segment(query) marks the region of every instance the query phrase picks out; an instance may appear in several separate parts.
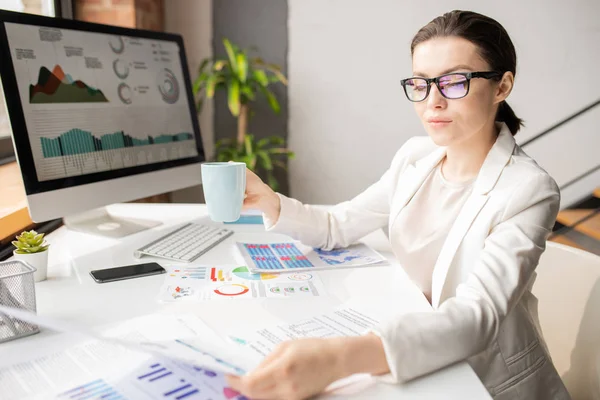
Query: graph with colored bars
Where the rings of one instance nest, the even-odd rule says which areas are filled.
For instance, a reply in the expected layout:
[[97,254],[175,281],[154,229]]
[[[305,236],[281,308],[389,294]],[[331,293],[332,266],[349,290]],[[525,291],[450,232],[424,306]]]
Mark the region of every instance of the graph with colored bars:
[[184,132],[171,135],[165,134],[154,137],[150,135],[143,139],[137,139],[120,131],[102,135],[99,137],[94,136],[90,131],[75,128],[61,134],[55,138],[40,137],[43,157],[46,158],[66,156],[126,148],[153,145],[193,140],[193,134]]
[[[169,365],[159,362],[143,366],[126,379],[119,379],[118,386],[124,389],[120,391],[102,379],[93,381],[69,390],[57,396],[58,399],[95,400],[145,399],[190,400],[205,400],[218,394],[220,398],[231,400],[249,400],[233,389],[229,388],[223,375],[207,369],[188,364],[176,363]],[[127,392],[131,397],[126,397],[122,392]]]
[[300,250],[296,246],[294,243],[274,243],[270,244],[245,244],[245,249],[251,257],[258,269],[270,269],[274,270],[288,268],[308,268],[314,266]]
[[103,380],[99,379],[85,384],[69,390],[56,397],[60,399],[75,399],[79,400],[88,399],[116,400],[125,399],[117,390]]
[[160,363],[151,364],[146,372],[141,375],[137,376],[138,382],[142,382],[147,386],[152,386],[151,391],[153,393],[161,393],[163,398],[176,399],[176,400],[193,398],[201,391],[195,385],[180,377],[171,370]]
[[204,280],[207,278],[207,267],[188,267],[180,268],[176,267],[169,270],[169,276],[173,278],[181,279]]

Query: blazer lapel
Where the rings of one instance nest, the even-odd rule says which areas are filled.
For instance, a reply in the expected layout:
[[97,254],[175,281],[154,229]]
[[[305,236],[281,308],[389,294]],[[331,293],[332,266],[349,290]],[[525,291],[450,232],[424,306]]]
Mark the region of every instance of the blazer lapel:
[[433,271],[432,282],[432,305],[435,310],[439,305],[440,298],[449,268],[457,250],[473,221],[487,201],[488,196],[484,194],[480,194],[472,193],[463,206],[451,228],[439,254]]
[[498,138],[488,154],[474,183],[473,191],[463,206],[451,228],[441,250],[435,265],[432,278],[432,305],[435,310],[439,305],[444,284],[450,267],[457,250],[476,217],[487,201],[489,192],[493,189],[503,170],[510,160],[516,143],[506,124],[502,124]]
[[400,212],[410,200],[421,186],[429,174],[446,154],[445,148],[438,148],[430,154],[419,160],[414,164],[409,164],[398,179],[396,194],[392,201],[390,216],[389,234],[391,234],[391,228],[397,217]]

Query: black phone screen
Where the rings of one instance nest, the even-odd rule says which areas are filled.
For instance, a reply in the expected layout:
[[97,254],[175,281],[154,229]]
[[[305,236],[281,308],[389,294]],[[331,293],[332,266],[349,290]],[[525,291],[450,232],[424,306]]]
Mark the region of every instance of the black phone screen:
[[96,282],[106,282],[126,279],[144,276],[166,273],[165,269],[155,262],[150,262],[152,263],[137,264],[106,269],[90,271],[90,273]]

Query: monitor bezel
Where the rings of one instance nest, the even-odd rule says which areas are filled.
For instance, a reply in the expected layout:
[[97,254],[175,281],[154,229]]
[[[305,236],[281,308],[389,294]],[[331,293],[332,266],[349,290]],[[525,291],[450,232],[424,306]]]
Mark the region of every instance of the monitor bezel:
[[[86,22],[56,17],[48,17],[0,10],[0,49],[2,56],[0,60],[0,71],[4,93],[15,93],[14,96],[5,96],[12,132],[13,143],[17,160],[22,174],[26,195],[41,193],[98,182],[110,180],[203,162],[205,157],[195,103],[184,45],[181,35],[170,33],[119,27],[102,24]],[[180,49],[180,59],[183,75],[185,92],[187,96],[198,156],[193,157],[107,171],[43,181],[38,180],[24,114],[18,90],[18,85],[8,41],[5,23],[13,23],[116,35],[176,42]]]

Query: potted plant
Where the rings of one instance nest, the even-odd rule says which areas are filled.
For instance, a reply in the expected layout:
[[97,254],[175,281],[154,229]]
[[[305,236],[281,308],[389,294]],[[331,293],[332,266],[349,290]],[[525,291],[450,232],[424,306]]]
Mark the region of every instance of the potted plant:
[[16,240],[11,242],[16,248],[13,252],[14,258],[26,262],[37,269],[34,274],[35,282],[44,281],[47,277],[48,251],[49,245],[45,242],[43,233],[38,233],[34,230],[28,231],[30,232],[24,231],[18,236],[16,236]]
[[247,131],[248,124],[251,113],[250,104],[255,101],[259,95],[265,96],[272,110],[276,113],[280,113],[280,105],[272,91],[268,87],[272,84],[281,83],[287,86],[287,80],[277,65],[265,63],[260,57],[248,57],[248,52],[232,44],[227,38],[223,42],[227,55],[226,59],[204,59],[199,68],[199,75],[195,81],[193,87],[194,95],[200,96],[197,104],[198,112],[202,109],[203,97],[213,98],[216,90],[227,90],[228,107],[232,115],[237,118],[237,134],[235,138],[229,138],[221,140],[216,143],[216,161],[238,161],[246,163],[249,169],[264,177],[268,185],[276,191],[279,185],[274,175],[275,168],[286,169],[285,159],[293,159],[294,153],[284,146],[285,142],[281,136],[275,136],[258,139]]

